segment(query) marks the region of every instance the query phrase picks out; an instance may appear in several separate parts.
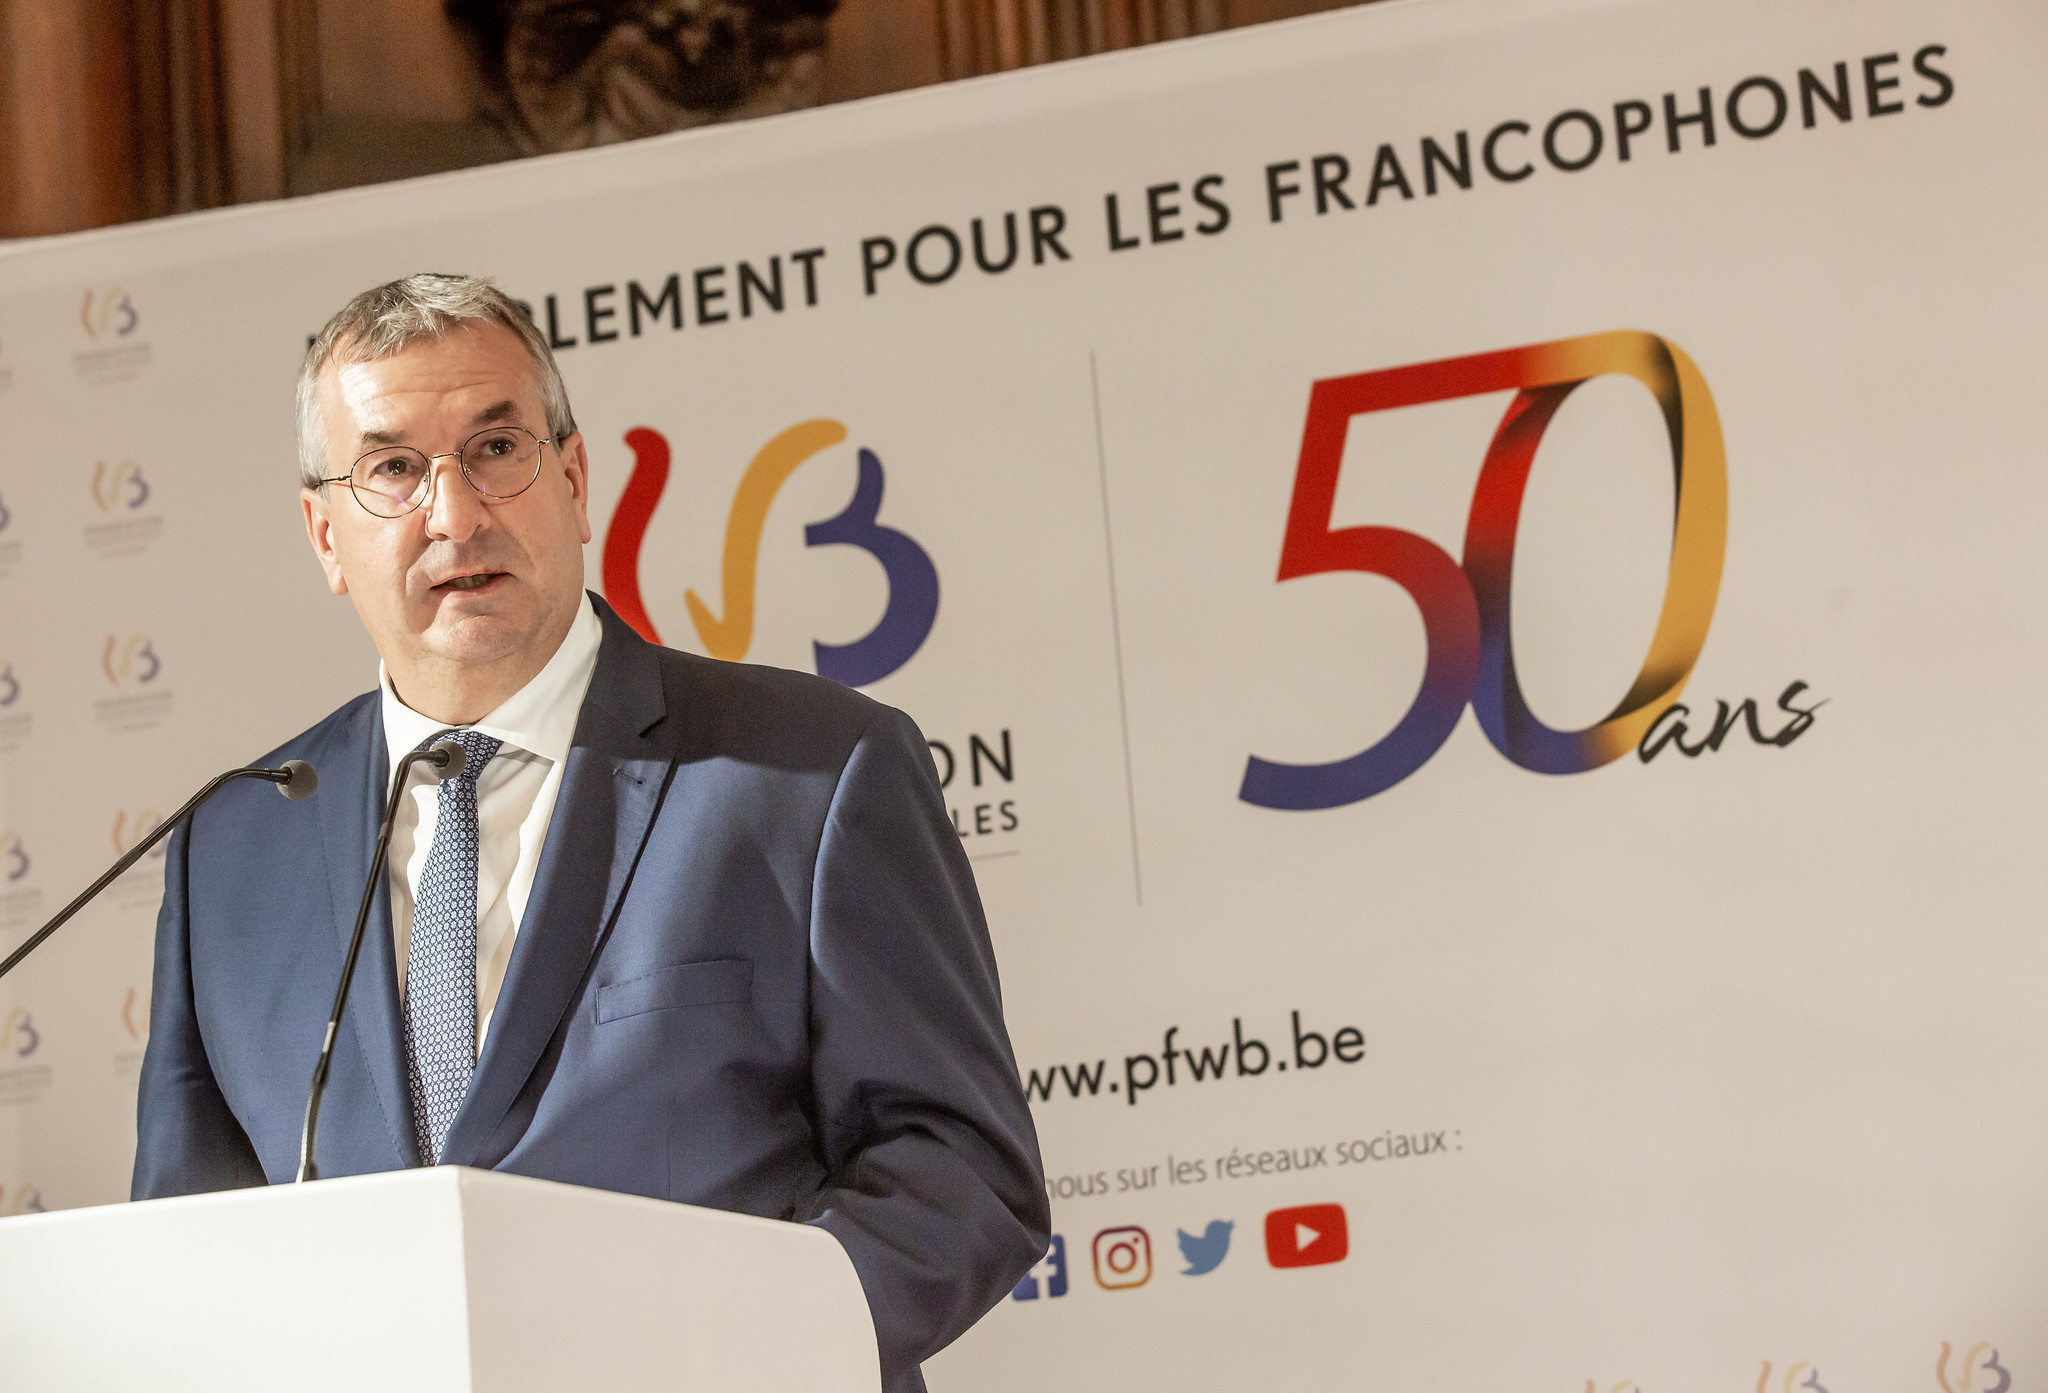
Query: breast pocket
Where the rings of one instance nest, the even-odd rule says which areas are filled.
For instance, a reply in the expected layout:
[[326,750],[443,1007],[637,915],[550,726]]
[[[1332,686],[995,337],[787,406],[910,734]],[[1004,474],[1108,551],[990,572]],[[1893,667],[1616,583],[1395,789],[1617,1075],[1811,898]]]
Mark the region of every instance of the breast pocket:
[[677,965],[623,981],[598,986],[595,1002],[596,1018],[600,1024],[628,1017],[665,1010],[724,1003],[746,1002],[751,999],[752,963],[743,959],[721,959]]

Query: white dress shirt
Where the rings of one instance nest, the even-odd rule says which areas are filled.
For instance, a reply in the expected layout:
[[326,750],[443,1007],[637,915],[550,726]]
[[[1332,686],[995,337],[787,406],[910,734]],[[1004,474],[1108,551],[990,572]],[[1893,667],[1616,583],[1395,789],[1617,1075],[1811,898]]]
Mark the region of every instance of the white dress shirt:
[[[477,967],[477,1027],[480,1052],[529,898],[581,708],[594,673],[603,629],[587,597],[555,655],[529,683],[472,726],[503,743],[477,781],[479,825]],[[438,783],[415,765],[396,816],[389,849],[390,896],[400,994],[404,997],[414,904],[438,817]],[[390,761],[386,785],[402,756],[449,726],[406,707],[380,663],[383,725]]]

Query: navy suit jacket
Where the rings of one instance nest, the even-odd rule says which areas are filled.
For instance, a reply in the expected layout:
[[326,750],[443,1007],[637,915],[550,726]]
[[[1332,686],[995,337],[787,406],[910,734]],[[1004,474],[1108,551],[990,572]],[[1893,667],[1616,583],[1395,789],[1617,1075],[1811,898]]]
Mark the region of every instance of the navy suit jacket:
[[[885,1387],[921,1389],[917,1365],[991,1308],[1047,1249],[1049,1215],[1036,1139],[1001,1013],[996,966],[976,890],[920,733],[906,715],[818,677],[700,658],[648,644],[599,602],[605,634],[495,1015],[443,1161],[819,1225],[839,1239],[859,1272],[875,1322]],[[287,1182],[295,1175],[304,1099],[369,863],[389,769],[377,693],[358,698],[260,762],[306,759],[322,777],[316,797],[294,804],[253,780],[228,786],[171,839],[156,944],[151,1033],[141,1076],[135,1198]],[[415,1167],[388,899],[381,884],[322,1110],[316,1164],[325,1177]]]

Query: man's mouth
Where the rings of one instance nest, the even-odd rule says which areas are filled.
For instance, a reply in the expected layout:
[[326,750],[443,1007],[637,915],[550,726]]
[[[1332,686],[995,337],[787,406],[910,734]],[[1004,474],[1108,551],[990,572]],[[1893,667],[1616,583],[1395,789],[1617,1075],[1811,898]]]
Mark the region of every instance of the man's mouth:
[[503,573],[493,572],[482,572],[455,577],[434,587],[439,590],[472,591],[485,587],[500,577]]

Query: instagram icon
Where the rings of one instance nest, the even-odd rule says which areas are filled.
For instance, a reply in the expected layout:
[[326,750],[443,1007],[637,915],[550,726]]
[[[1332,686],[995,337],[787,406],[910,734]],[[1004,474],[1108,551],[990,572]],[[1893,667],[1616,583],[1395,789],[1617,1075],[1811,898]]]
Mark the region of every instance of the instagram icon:
[[1144,1228],[1132,1226],[1106,1229],[1098,1233],[1093,1240],[1093,1264],[1095,1278],[1101,1287],[1112,1290],[1139,1287],[1149,1281],[1153,1269],[1149,1236]]

